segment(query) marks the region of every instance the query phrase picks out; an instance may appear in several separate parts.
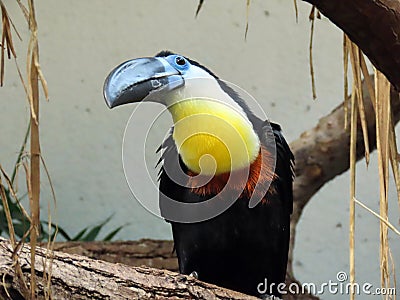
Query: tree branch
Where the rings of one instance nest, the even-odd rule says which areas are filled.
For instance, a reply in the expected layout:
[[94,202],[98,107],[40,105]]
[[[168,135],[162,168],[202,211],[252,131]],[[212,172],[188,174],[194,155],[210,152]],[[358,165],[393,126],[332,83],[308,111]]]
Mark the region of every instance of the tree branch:
[[366,54],[375,67],[385,74],[388,79],[397,90],[400,91],[400,2],[392,0],[354,0],[350,1],[346,0],[302,0],[315,6],[328,18],[348,35],[353,42]]
[[[317,125],[313,128],[302,133],[300,137],[291,143],[290,145],[295,157],[296,166],[295,167],[296,178],[294,182],[294,207],[291,219],[291,239],[289,255],[288,272],[293,277],[292,261],[293,259],[293,251],[295,240],[296,227],[305,206],[316,192],[326,183],[349,169],[349,158],[350,136],[349,130],[344,130],[344,104],[342,103],[337,107],[328,115],[320,119]],[[369,147],[371,152],[376,149],[376,140],[375,113],[365,83],[363,83],[363,89],[365,112],[368,129]],[[392,86],[391,91],[391,105],[393,117],[392,119],[395,125],[400,119],[400,103],[399,94]],[[359,125],[357,135],[357,161],[364,157],[365,153],[363,137],[361,125]],[[350,115],[350,107],[348,111]]]
[[[145,267],[134,267],[91,259],[86,257],[58,252],[51,252],[46,255],[46,249],[36,247],[36,258],[34,267],[37,285],[37,299],[44,299],[44,290],[50,287],[51,291],[52,299],[178,299],[258,299],[253,297],[205,283],[192,277],[178,274],[173,272]],[[0,298],[18,300],[23,298],[20,292],[20,286],[15,275],[12,258],[13,251],[10,242],[0,237],[0,275],[2,279],[0,287]],[[26,283],[30,278],[30,249],[29,245],[24,245],[18,253],[18,258]],[[47,277],[51,277],[51,284],[49,287],[45,279]]]
[[[143,239],[136,241],[121,241],[106,243],[98,241],[90,242],[63,242],[55,243],[54,250],[74,254],[83,255],[95,259],[99,259],[115,263],[123,263],[132,266],[147,266],[159,269],[165,269],[171,271],[178,272],[178,263],[175,252],[173,252],[173,242],[168,240],[160,240]],[[307,293],[298,295],[284,295],[285,300],[314,300],[319,299]],[[286,284],[296,283],[298,286],[302,286],[296,279],[289,275],[286,279]]]

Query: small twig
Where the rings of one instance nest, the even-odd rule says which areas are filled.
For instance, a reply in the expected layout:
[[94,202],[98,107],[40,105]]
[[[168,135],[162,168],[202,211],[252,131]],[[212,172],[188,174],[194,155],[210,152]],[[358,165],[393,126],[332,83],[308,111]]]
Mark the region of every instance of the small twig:
[[315,10],[316,10],[315,6],[313,6],[310,13],[309,18],[309,19],[311,22],[311,28],[309,46],[309,61],[310,71],[312,86],[312,94],[314,101],[317,97],[316,93],[315,78],[313,62],[313,42],[314,30],[315,14]]
[[11,182],[13,185],[16,177],[16,176],[19,163],[20,164],[23,154],[25,151],[26,146],[30,131],[30,123],[29,123],[24,137],[23,142],[20,148],[16,162],[14,166],[13,172],[11,178]]
[[377,218],[382,222],[390,229],[395,233],[400,236],[400,231],[393,225],[387,220],[384,219],[384,218],[374,211],[360,201],[358,200],[354,197],[354,201],[360,206],[369,212]]
[[295,11],[296,23],[298,23],[298,9],[297,0],[294,0],[294,7]]
[[195,15],[195,17],[196,19],[203,5],[204,1],[205,0],[199,0],[199,1]]
[[[350,284],[354,285],[355,281],[355,204],[354,200],[356,188],[356,173],[357,139],[357,119],[358,115],[357,112],[356,87],[357,86],[353,85],[351,100],[351,109],[350,132],[350,197],[349,220],[349,254]],[[355,293],[354,288],[350,294],[350,300],[355,300]]]
[[[7,221],[8,229],[9,234],[11,243],[14,248],[16,244],[16,241],[14,227],[10,210],[8,203],[8,200],[5,191],[5,189],[2,183],[1,174],[0,177],[0,194],[3,204],[4,210],[6,217]],[[0,166],[0,170],[2,170],[1,164]]]
[[249,14],[250,4],[250,0],[247,0],[246,5],[246,20],[245,35],[245,39],[246,41],[247,37],[249,26]]

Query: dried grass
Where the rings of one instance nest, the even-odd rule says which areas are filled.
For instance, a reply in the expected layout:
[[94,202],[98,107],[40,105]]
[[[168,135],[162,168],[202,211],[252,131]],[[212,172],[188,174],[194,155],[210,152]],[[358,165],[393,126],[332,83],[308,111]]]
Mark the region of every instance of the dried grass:
[[344,129],[347,130],[348,128],[348,115],[349,99],[348,82],[348,78],[349,48],[351,48],[347,45],[351,42],[350,41],[346,34],[343,34],[343,58],[344,74],[343,72],[344,80]]
[[376,217],[382,222],[390,229],[395,233],[400,236],[400,231],[392,224],[386,219],[385,219],[380,215],[371,209],[360,201],[355,198],[353,199],[355,203],[363,208]]
[[294,4],[293,2],[294,6],[295,12],[296,23],[298,23],[298,18],[299,14],[298,9],[297,0],[293,0]]
[[249,27],[249,16],[250,4],[251,4],[250,0],[246,0],[246,18],[245,35],[245,39],[246,41]]
[[[20,265],[18,261],[18,252],[22,245],[24,240],[24,238],[17,243],[13,224],[9,206],[8,205],[7,197],[5,194],[5,190],[4,186],[2,182],[2,177],[4,177],[7,183],[12,196],[17,200],[16,194],[13,188],[11,181],[0,164],[0,196],[2,200],[4,209],[6,216],[11,244],[13,251],[12,260],[13,258],[13,266],[11,266],[15,269],[16,277],[17,281],[21,287],[21,291],[23,295],[26,299],[30,299],[29,290],[27,284]],[[29,219],[29,217],[24,209],[21,210]],[[6,293],[9,295],[7,289],[7,285],[4,285]],[[5,282],[5,278],[3,276],[2,281]],[[26,237],[29,233],[29,230],[26,234]]]
[[[359,48],[344,34],[343,47],[344,77],[344,87],[345,103],[344,108],[347,116],[348,83],[347,74],[349,58],[351,63],[352,75],[351,119],[350,124],[351,137],[350,140],[350,220],[349,237],[350,241],[349,246],[350,253],[349,257],[350,263],[350,283],[355,283],[355,216],[355,202],[374,215],[379,216],[380,224],[380,249],[381,287],[386,288],[391,287],[391,275],[395,278],[394,264],[388,264],[391,262],[388,235],[388,227],[397,234],[400,232],[388,221],[388,197],[389,175],[389,160],[392,167],[392,172],[395,179],[398,198],[400,200],[400,176],[399,172],[397,148],[394,127],[392,120],[390,105],[390,84],[383,74],[375,69],[375,83],[372,83],[363,54]],[[356,194],[355,167],[356,159],[355,155],[356,151],[357,114],[359,116],[363,134],[366,161],[367,167],[369,162],[369,146],[367,120],[365,114],[361,84],[362,76],[366,82],[368,92],[375,111],[376,137],[378,160],[380,195],[380,211],[379,215],[374,212],[361,202],[355,198]],[[354,290],[349,299],[355,299]],[[346,129],[348,122],[346,118],[345,123]],[[386,299],[389,299],[390,295],[385,295]]]
[[[13,249],[14,266],[21,285],[23,290],[24,297],[28,299],[36,299],[35,251],[40,229],[40,170],[42,165],[44,168],[50,183],[54,199],[55,199],[54,190],[45,164],[41,156],[39,129],[39,84],[40,82],[46,99],[48,99],[48,92],[47,83],[41,70],[39,62],[39,56],[38,31],[35,12],[34,0],[29,0],[27,9],[20,0],[16,0],[22,11],[28,24],[30,32],[30,37],[27,51],[26,64],[26,81],[17,63],[15,49],[13,44],[11,28],[13,26],[4,3],[0,0],[0,5],[2,17],[1,57],[0,64],[0,83],[2,86],[4,79],[4,63],[5,51],[7,51],[8,58],[14,57],[19,76],[26,93],[30,109],[30,127],[25,137],[24,142],[18,157],[18,164],[15,168],[11,180],[9,179],[4,170],[0,167],[1,172],[0,177],[0,194],[6,214],[11,242]],[[30,223],[30,227],[21,240],[17,243],[5,192],[4,187],[1,181],[1,175],[7,180],[8,187],[16,201],[20,205],[14,191],[13,185],[17,172],[19,163],[24,169],[29,199],[30,215],[20,206],[27,219]],[[17,259],[19,250],[29,234],[30,239],[31,253],[31,272],[29,288],[22,275],[22,271]],[[43,272],[45,281],[48,286],[48,292],[50,290],[51,266],[50,270]],[[23,158],[28,135],[30,139],[30,152],[28,156],[29,160]],[[51,222],[50,207],[49,206],[48,219],[51,228]],[[53,241],[49,241],[47,249],[51,250]],[[51,295],[47,292],[44,299],[50,299]],[[44,262],[45,267],[48,264]]]
[[[352,287],[355,283],[355,219],[355,204],[354,200],[356,191],[356,156],[357,134],[357,121],[358,117],[357,110],[358,102],[356,98],[357,97],[356,88],[357,88],[354,84],[351,99],[351,103],[350,136],[350,204],[349,213],[350,217],[349,224],[349,265],[350,273],[349,280]],[[350,295],[351,300],[355,299],[355,292],[353,289]]]
[[[309,62],[310,72],[312,87],[312,95],[314,100],[317,98],[315,80],[314,68],[313,59],[313,44],[314,30],[315,18],[321,19],[321,16],[319,12],[315,6],[312,6],[309,16],[309,19],[311,23],[310,37],[309,44]],[[296,18],[297,16],[297,9],[296,11]]]
[[[377,144],[378,156],[379,184],[380,182],[380,217],[388,222],[388,196],[389,174],[389,143],[390,109],[390,84],[384,75],[376,69],[375,72],[375,91],[376,123]],[[389,253],[388,228],[384,222],[380,222],[380,256],[381,278],[381,287],[390,287]],[[389,299],[387,295],[385,299]]]
[[197,18],[199,13],[203,6],[204,2],[204,0],[199,0],[199,2],[196,10],[195,17]]
[[3,86],[4,80],[4,72],[5,64],[4,66],[5,51],[7,51],[7,55],[10,60],[11,56],[11,53],[14,58],[16,58],[16,54],[12,38],[11,27],[12,22],[11,21],[8,14],[7,10],[3,2],[0,0],[0,4],[2,23],[2,32],[0,48],[1,48],[0,55],[0,86]]

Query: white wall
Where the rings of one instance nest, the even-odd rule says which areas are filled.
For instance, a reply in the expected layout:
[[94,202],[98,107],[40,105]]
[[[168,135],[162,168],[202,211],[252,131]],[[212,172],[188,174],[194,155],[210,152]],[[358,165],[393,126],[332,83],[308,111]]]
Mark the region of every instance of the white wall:
[[[309,5],[298,3],[300,9],[299,22],[296,23],[293,2],[278,0],[252,2],[249,19],[249,32],[245,42],[246,1],[206,1],[199,17],[195,20],[196,1],[93,1],[40,1],[36,3],[42,68],[48,81],[51,99],[49,103],[41,102],[41,132],[42,152],[49,168],[57,194],[57,218],[61,226],[73,234],[87,225],[94,225],[114,213],[107,230],[126,223],[130,224],[118,235],[118,239],[137,239],[143,237],[171,239],[170,228],[164,221],[148,213],[133,197],[125,181],[121,160],[121,143],[125,126],[133,107],[124,107],[109,112],[102,97],[102,86],[105,77],[112,68],[126,59],[153,55],[160,50],[169,49],[197,60],[210,68],[222,78],[239,85],[254,95],[271,119],[282,125],[286,137],[290,142],[317,122],[318,118],[330,112],[342,99],[342,33],[324,18],[316,23],[314,53],[318,100],[312,101],[308,56],[310,25],[308,19]],[[319,283],[335,278],[337,271],[348,269],[348,174],[326,185],[306,209],[298,230],[295,260],[295,272],[301,280]],[[27,104],[13,62],[7,61],[5,87],[0,89],[0,134],[1,140],[0,161],[10,172],[28,121]],[[379,280],[378,241],[378,221],[357,207],[356,234],[357,274],[360,281],[371,281],[377,285]],[[371,166],[366,170],[363,163],[359,164],[358,197],[373,208],[378,208],[377,170],[373,154]],[[12,0],[7,7],[24,39],[22,43],[17,40],[20,66],[24,72],[25,48],[28,40],[27,29],[20,11]],[[51,198],[48,184],[43,180],[42,215],[46,215],[47,203]],[[394,191],[391,195],[392,221],[398,225],[398,212]],[[393,257],[398,258],[400,251],[399,238],[392,235]],[[144,191],[151,197],[157,197],[149,187],[143,186]],[[139,185],[145,170],[137,169]],[[324,299],[348,298],[325,295]],[[149,113],[156,107],[149,105]],[[154,143],[154,149],[161,140]]]

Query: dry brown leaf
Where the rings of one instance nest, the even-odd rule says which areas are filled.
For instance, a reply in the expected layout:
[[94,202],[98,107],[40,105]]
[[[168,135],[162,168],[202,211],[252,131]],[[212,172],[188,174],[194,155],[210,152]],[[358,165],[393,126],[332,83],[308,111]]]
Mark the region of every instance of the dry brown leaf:
[[315,78],[313,62],[313,41],[314,31],[315,11],[316,10],[315,6],[312,6],[311,13],[310,11],[309,19],[311,23],[310,39],[309,44],[309,63],[310,71],[312,86],[312,94],[314,101],[317,97],[316,93]]
[[247,0],[246,3],[246,20],[245,35],[245,40],[247,39],[247,35],[249,26],[249,14],[250,4],[250,0]]
[[30,224],[31,220],[30,217],[28,213],[20,202],[16,193],[14,189],[13,184],[11,180],[8,176],[0,164],[0,171],[4,178],[7,183],[8,188],[12,196],[19,207],[19,208],[24,216],[29,222]]
[[[378,165],[380,189],[380,215],[384,220],[388,220],[388,201],[389,165],[389,132],[390,110],[390,84],[382,73],[375,69],[375,87],[376,121],[377,146],[378,154]],[[388,229],[387,225],[381,222],[380,225],[380,256],[381,278],[381,287],[390,287],[389,253],[388,234]]]
[[[14,248],[16,245],[16,241],[14,228],[12,220],[11,214],[8,203],[7,198],[4,187],[2,182],[1,175],[0,176],[0,194],[2,201],[5,215],[6,215],[7,222],[8,228],[8,233],[10,237],[11,244]],[[1,165],[0,166],[1,173],[5,172],[4,171]]]
[[296,23],[298,23],[298,17],[299,13],[298,15],[298,9],[297,0],[294,0],[294,7],[295,11]]
[[349,101],[348,82],[348,68],[349,48],[350,48],[349,44],[350,42],[346,34],[343,34],[343,52],[344,78],[344,127],[346,131],[348,127],[348,113]]
[[350,59],[352,68],[353,78],[353,90],[355,93],[356,99],[358,103],[358,110],[360,117],[361,124],[363,135],[365,151],[365,159],[368,167],[370,156],[369,145],[368,132],[367,121],[366,121],[364,105],[363,100],[362,83],[361,78],[361,65],[360,56],[362,55],[360,50],[354,43],[350,42]]
[[29,18],[29,27],[31,34],[28,48],[27,63],[28,88],[31,104],[31,122],[30,151],[30,182],[31,188],[29,197],[30,201],[31,223],[32,230],[30,235],[31,257],[31,270],[30,291],[31,299],[36,298],[36,279],[34,266],[35,264],[35,255],[37,240],[39,234],[40,222],[40,151],[39,128],[38,115],[39,117],[39,82],[38,61],[39,53],[37,35],[37,27],[34,3],[33,0],[28,0]]
[[[351,100],[351,111],[350,128],[351,132],[350,137],[350,192],[349,225],[349,264],[350,274],[349,278],[350,284],[355,284],[355,205],[356,177],[356,156],[357,134],[357,123],[358,113],[356,96],[355,85],[353,85]],[[354,300],[355,296],[354,290],[351,291],[350,298],[352,300]]]
[[369,74],[366,63],[363,55],[360,56],[361,69],[364,79],[366,83],[367,89],[368,92],[374,108],[376,111],[375,104],[375,91],[374,84],[370,75]]
[[197,9],[195,15],[196,19],[204,3],[204,0],[200,0],[198,4]]
[[355,203],[357,204],[379,219],[382,222],[395,233],[400,236],[400,232],[392,223],[385,219],[377,213],[360,201],[358,199],[354,198]]

